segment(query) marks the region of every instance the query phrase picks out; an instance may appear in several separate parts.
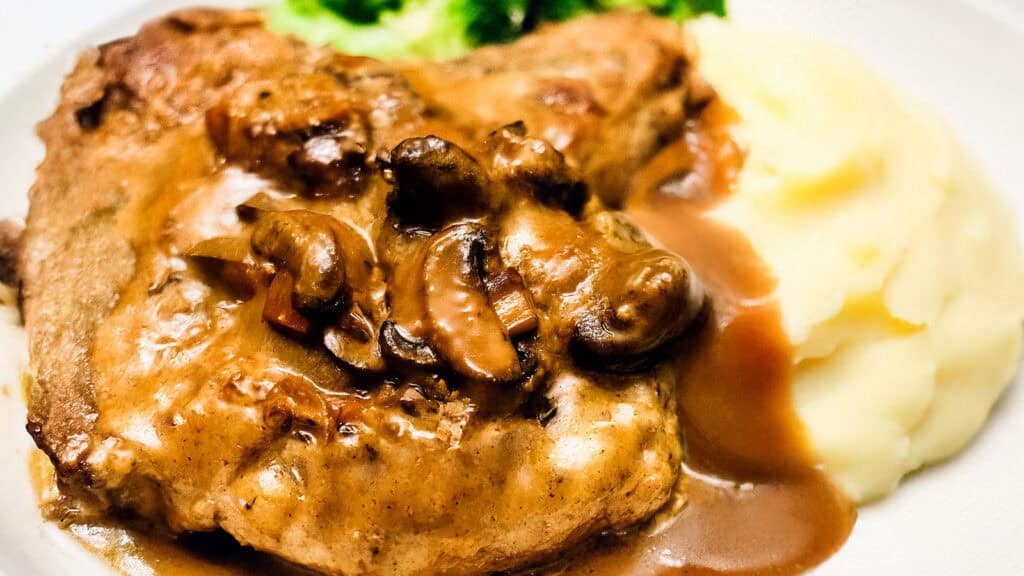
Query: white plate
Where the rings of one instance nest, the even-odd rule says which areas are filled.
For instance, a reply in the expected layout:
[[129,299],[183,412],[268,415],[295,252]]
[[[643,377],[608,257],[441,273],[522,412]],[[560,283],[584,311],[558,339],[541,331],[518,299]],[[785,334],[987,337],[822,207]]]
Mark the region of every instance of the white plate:
[[[855,50],[886,77],[945,115],[1012,203],[1020,217],[1024,212],[1024,7],[1000,0],[732,0],[733,18],[751,26],[785,29],[847,45]],[[827,576],[896,575],[902,574],[1011,576],[1024,574],[1024,463],[1019,442],[1024,438],[1024,393],[1017,384],[1003,399],[984,432],[969,450],[950,463],[913,476],[892,498],[864,510],[848,544],[815,573]],[[0,216],[23,215],[26,208],[25,194],[43,150],[33,136],[33,125],[53,108],[62,75],[70,68],[78,48],[132,32],[142,21],[174,7],[194,3],[225,5],[247,4],[246,0],[179,0],[143,3],[136,0],[91,0],[84,5],[74,0],[48,0],[0,7],[0,34],[4,57],[0,69],[0,152]],[[0,574],[19,575],[108,574],[110,570],[83,551],[63,533],[40,520],[26,474],[28,443],[18,376],[25,357],[23,335],[7,321],[0,328],[0,454],[7,466],[0,478]],[[78,34],[81,26],[99,24],[105,10],[133,8],[130,13],[111,19],[86,35]],[[8,80],[40,62],[40,54],[53,58],[13,85]]]

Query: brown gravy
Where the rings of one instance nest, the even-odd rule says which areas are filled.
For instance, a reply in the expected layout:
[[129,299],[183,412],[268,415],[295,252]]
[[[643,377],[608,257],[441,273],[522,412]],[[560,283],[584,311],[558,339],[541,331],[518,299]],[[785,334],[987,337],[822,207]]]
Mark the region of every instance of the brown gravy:
[[743,159],[727,136],[733,113],[715,101],[688,132],[690,136],[663,151],[635,180],[635,200],[626,211],[659,241],[688,260],[711,292],[714,305],[708,324],[695,346],[677,358],[681,381],[677,403],[685,439],[687,464],[680,488],[686,500],[682,511],[651,534],[635,537],[626,545],[589,553],[569,574],[696,575],[788,575],[802,572],[826,560],[846,541],[857,515],[854,507],[817,468],[791,401],[792,348],[782,327],[780,306],[774,295],[776,280],[743,235],[703,214],[729,193]]
[[[792,350],[782,327],[780,306],[774,298],[775,279],[744,236],[706,216],[703,212],[729,193],[742,158],[727,136],[730,113],[718,103],[711,105],[683,140],[665,150],[634,180],[634,200],[626,210],[659,241],[691,262],[715,301],[707,329],[676,360],[680,374],[678,409],[685,436],[688,465],[680,482],[681,511],[639,535],[604,538],[599,545],[580,552],[574,560],[549,572],[571,575],[788,575],[802,572],[826,560],[846,540],[856,517],[855,507],[817,470],[790,398]],[[122,573],[170,576],[190,574],[233,575],[307,574],[270,557],[241,547],[224,534],[171,539],[142,533],[114,520],[97,523],[71,523],[66,526],[75,537]],[[55,479],[40,453],[31,466],[44,504]]]
[[685,502],[683,510],[652,535],[641,535],[625,545],[590,553],[567,574],[696,575],[786,575],[799,573],[824,561],[845,542],[856,516],[854,508],[815,467],[790,399],[791,348],[782,329],[779,305],[770,295],[775,285],[743,236],[701,215],[698,211],[673,201],[671,210],[642,208],[631,210],[635,218],[662,242],[688,259],[716,297],[710,326],[690,352],[679,357],[680,384],[678,409],[686,441],[687,467],[680,485]]

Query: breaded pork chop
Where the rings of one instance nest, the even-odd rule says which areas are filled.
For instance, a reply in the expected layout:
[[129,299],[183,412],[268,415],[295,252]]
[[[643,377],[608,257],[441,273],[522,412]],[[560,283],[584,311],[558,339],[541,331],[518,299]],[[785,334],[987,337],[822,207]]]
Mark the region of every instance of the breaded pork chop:
[[[675,378],[660,354],[688,330],[704,304],[700,285],[680,257],[653,247],[638,229],[591,194],[585,169],[533,132],[514,108],[497,122],[437,105],[438,95],[419,93],[401,71],[373,60],[348,57],[268,33],[256,13],[192,10],[149,23],[138,35],[87,52],[65,83],[57,111],[38,129],[48,149],[34,188],[19,265],[33,379],[27,429],[55,464],[63,490],[102,508],[126,510],[178,532],[223,529],[241,542],[328,574],[482,574],[535,564],[602,531],[625,529],[648,518],[667,502],[676,482],[681,455],[674,404]],[[604,24],[640,30],[634,17],[612,16]]]

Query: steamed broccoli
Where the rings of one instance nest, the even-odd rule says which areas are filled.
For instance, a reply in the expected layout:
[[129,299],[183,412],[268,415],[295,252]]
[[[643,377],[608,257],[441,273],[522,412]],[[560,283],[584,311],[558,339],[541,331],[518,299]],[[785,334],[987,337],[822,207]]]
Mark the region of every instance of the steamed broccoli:
[[323,6],[352,22],[362,24],[368,24],[378,22],[383,11],[395,11],[402,7],[402,0],[320,0]]
[[527,0],[454,0],[453,5],[455,10],[464,17],[464,33],[472,47],[488,44],[509,42],[522,34],[529,3]]
[[534,0],[530,2],[527,12],[527,28],[531,28],[545,21],[564,21],[586,13],[598,11],[601,7],[599,2],[592,0],[565,0],[550,2],[546,2]]
[[544,21],[563,21],[586,13],[620,9],[647,9],[659,15],[679,20],[706,12],[725,15],[724,0],[369,0],[285,0],[273,9],[269,25],[276,30],[295,33],[314,43],[330,44],[345,52],[380,57],[450,57],[459,55],[481,45],[507,42],[527,33]]
[[726,16],[726,0],[688,0],[684,1],[672,0],[604,0],[600,2],[603,8],[608,9],[620,8],[639,9],[646,9],[658,15],[676,20],[682,20],[706,13],[722,16]]
[[[375,3],[372,11],[366,10],[357,21],[344,16],[354,9],[339,7],[344,1],[328,2],[324,0],[285,0],[272,10],[269,22],[272,29],[296,34],[313,43],[330,44],[347,53],[370,55],[383,58],[417,56],[447,57],[461,54],[473,47],[464,34],[463,17],[452,10],[452,0],[399,0],[397,9],[389,9],[385,3]],[[442,32],[455,30],[459,33]],[[350,0],[354,4],[360,0]]]

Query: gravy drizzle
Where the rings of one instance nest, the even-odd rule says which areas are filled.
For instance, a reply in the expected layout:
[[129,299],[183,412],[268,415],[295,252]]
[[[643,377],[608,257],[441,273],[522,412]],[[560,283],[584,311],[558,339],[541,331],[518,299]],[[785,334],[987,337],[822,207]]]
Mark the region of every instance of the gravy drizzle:
[[566,574],[604,574],[715,576],[787,575],[800,573],[826,560],[846,541],[857,515],[854,507],[814,465],[814,459],[791,401],[792,347],[783,329],[779,303],[774,296],[776,280],[743,235],[704,214],[730,193],[743,159],[727,133],[735,114],[717,100],[690,127],[687,138],[664,150],[634,181],[634,199],[626,209],[640,225],[667,247],[687,259],[707,286],[714,303],[708,325],[688,351],[675,357],[679,372],[678,411],[684,433],[687,466],[679,486],[686,503],[680,512],[655,531],[608,550],[592,552]]

